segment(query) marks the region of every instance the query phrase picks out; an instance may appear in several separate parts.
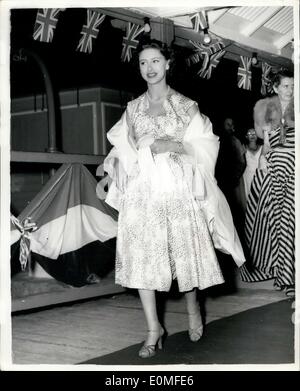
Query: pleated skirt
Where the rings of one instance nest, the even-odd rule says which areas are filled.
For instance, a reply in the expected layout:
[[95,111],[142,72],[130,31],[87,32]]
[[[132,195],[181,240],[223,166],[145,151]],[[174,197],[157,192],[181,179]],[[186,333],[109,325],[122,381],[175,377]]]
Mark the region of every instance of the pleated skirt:
[[294,149],[288,148],[279,148],[271,151],[266,156],[268,164],[268,168],[267,172],[257,169],[256,173],[253,180],[247,205],[245,228],[245,236],[249,251],[249,257],[248,261],[240,270],[242,280],[248,282],[261,281],[274,278],[274,287],[282,287],[288,285],[293,285],[295,280],[295,203],[294,199],[295,187],[295,153]]
[[169,291],[173,280],[177,279],[179,291],[183,292],[192,290],[194,288],[202,289],[225,282],[215,253],[214,247],[203,212],[194,199],[191,186],[193,174],[191,165],[184,164],[183,157],[177,154],[156,154],[155,163],[156,177],[149,172],[144,175],[140,172],[134,173],[130,178],[125,192],[122,198],[119,212],[116,265],[116,283],[129,288],[144,289],[162,291]]

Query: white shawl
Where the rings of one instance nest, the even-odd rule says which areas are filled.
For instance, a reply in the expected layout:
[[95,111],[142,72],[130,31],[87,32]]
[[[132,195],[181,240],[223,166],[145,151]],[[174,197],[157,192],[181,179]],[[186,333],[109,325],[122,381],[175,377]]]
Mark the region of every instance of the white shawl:
[[[209,119],[197,111],[187,127],[183,142],[185,149],[193,162],[194,170],[193,184],[192,185],[194,197],[199,203],[205,214],[210,233],[215,247],[221,251],[232,256],[237,265],[240,266],[245,262],[245,258],[239,238],[234,225],[230,209],[226,199],[222,192],[217,185],[214,175],[215,166],[219,148],[219,144],[218,137],[213,134],[212,125]],[[120,182],[126,181],[126,177],[130,174],[135,165],[139,164],[141,172],[148,173],[153,173],[155,170],[155,163],[148,145],[141,148],[137,149],[130,135],[130,128],[127,121],[125,112],[120,119],[108,133],[107,137],[111,144],[114,146],[104,161],[104,169],[108,174],[112,181],[107,194],[106,202],[119,211],[119,203],[121,195],[121,191],[117,186],[117,175]],[[117,172],[116,165],[117,159],[123,168]]]

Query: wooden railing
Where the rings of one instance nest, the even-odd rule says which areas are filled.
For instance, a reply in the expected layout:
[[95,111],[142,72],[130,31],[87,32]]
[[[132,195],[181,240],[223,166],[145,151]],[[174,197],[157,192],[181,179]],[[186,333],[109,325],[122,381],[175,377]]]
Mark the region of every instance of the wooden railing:
[[15,151],[11,151],[11,162],[38,163],[53,163],[53,164],[57,163],[61,164],[66,163],[79,163],[89,165],[98,165],[102,163],[105,157],[106,156],[100,155],[73,154],[50,152],[31,152]]

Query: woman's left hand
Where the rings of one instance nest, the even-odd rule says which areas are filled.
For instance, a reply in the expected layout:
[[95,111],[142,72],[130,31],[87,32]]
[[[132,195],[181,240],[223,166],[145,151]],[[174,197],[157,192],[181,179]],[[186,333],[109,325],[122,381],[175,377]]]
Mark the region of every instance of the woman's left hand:
[[184,148],[182,144],[183,143],[166,140],[158,139],[152,143],[150,147],[152,152],[156,154],[158,154],[168,152],[185,153],[185,152]]
[[158,154],[162,153],[169,152],[169,141],[165,140],[157,139],[151,144],[150,148],[152,153]]

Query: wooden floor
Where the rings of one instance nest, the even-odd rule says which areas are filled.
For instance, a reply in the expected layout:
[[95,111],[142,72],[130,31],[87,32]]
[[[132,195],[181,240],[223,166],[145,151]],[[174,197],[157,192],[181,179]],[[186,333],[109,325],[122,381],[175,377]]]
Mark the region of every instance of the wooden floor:
[[[53,308],[31,313],[16,314],[12,316],[12,347],[14,364],[75,364],[92,358],[110,353],[144,340],[146,327],[143,312],[138,298],[131,290],[111,297],[103,297],[79,303],[62,305]],[[284,293],[268,289],[243,288],[231,293],[214,292],[205,298],[206,323],[227,316],[249,309],[284,299]],[[165,308],[165,325],[170,335],[187,329],[187,319],[184,298],[179,294],[168,296]]]

